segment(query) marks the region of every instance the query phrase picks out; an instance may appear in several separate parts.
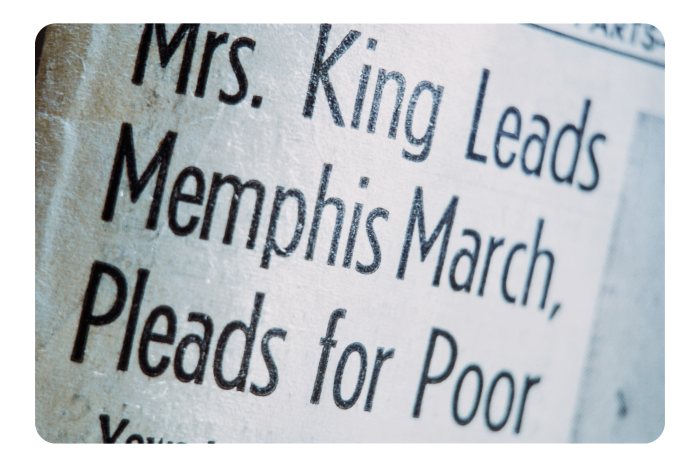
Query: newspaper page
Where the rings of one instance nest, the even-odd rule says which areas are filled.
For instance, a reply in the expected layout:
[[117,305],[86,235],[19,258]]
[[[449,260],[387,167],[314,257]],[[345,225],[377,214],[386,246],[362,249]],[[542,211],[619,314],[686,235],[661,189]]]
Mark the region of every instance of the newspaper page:
[[662,435],[664,419],[664,38],[656,27],[644,24],[526,25],[222,24],[49,25],[36,74],[35,346],[36,430],[50,443],[427,442],[650,442]]

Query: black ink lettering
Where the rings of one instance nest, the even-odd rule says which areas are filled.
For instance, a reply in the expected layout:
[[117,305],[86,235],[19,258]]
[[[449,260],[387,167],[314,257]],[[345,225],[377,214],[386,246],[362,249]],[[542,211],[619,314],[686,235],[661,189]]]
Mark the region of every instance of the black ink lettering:
[[475,143],[485,95],[487,85],[490,72],[488,69],[483,69],[479,92],[474,111],[470,136],[467,151],[465,157],[468,159],[483,163],[486,163],[486,156],[478,154],[474,152]]
[[[295,251],[299,244],[305,223],[305,199],[303,193],[296,189],[292,189],[285,191],[283,187],[277,186],[276,195],[271,215],[266,242],[260,267],[264,269],[268,269],[272,250],[277,256],[284,257],[288,257]],[[297,216],[296,225],[293,237],[286,248],[280,248],[277,242],[276,235],[277,224],[284,201],[289,197],[297,199]]]
[[[422,81],[415,88],[409,101],[405,123],[405,134],[408,142],[414,146],[423,146],[421,153],[416,155],[410,153],[404,149],[401,154],[403,158],[413,162],[422,162],[428,157],[431,147],[441,100],[444,88],[438,85],[436,89],[432,83],[428,81]],[[416,138],[413,133],[413,119],[416,105],[421,94],[424,90],[428,90],[431,94],[433,99],[429,123],[424,136],[420,138]]]
[[[537,177],[539,177],[541,172],[545,151],[550,129],[549,121],[544,117],[540,115],[534,115],[532,120],[540,122],[544,127],[544,132],[542,136],[533,134],[528,137],[524,143],[521,155],[521,167],[523,172],[527,175],[533,174]],[[538,162],[535,168],[531,169],[527,166],[527,162],[526,158],[529,145],[533,142],[539,143],[540,149]]]
[[507,280],[511,263],[514,255],[520,250],[525,250],[527,249],[526,245],[522,243],[518,243],[511,249],[507,257],[503,272],[501,284],[501,288],[502,294],[505,300],[509,303],[515,303],[516,298],[512,296],[508,293],[507,286]]
[[411,212],[408,223],[401,257],[396,278],[403,280],[404,276],[413,235],[415,224],[418,223],[420,247],[420,258],[423,263],[433,245],[444,227],[445,231],[436,269],[432,285],[438,287],[445,258],[448,244],[455,216],[458,200],[458,196],[453,196],[441,219],[429,238],[426,241],[426,235],[423,204],[423,194],[422,187],[416,187]]
[[229,36],[228,32],[217,36],[217,32],[209,31],[207,37],[203,54],[197,83],[196,87],[195,96],[202,98],[205,96],[207,82],[212,60],[216,49],[221,45],[227,43]]
[[539,250],[540,241],[544,223],[544,219],[539,219],[533,250],[533,253],[531,261],[522,301],[522,305],[526,306],[530,287],[536,263],[539,257],[543,255],[547,257],[549,265],[544,287],[540,308],[544,310],[549,286],[554,266],[554,256],[549,250]]
[[[155,377],[162,375],[165,371],[170,362],[170,357],[162,356],[157,366],[151,366],[148,357],[148,348],[150,342],[156,342],[171,345],[174,343],[177,325],[177,319],[175,313],[171,307],[165,305],[161,305],[154,309],[149,316],[144,326],[139,347],[139,362],[142,372],[148,376]],[[165,335],[152,332],[157,321],[161,316],[165,317],[167,322],[167,330]]]
[[[508,420],[512,407],[514,395],[514,383],[512,375],[508,371],[503,371],[497,375],[491,384],[486,401],[485,416],[486,423],[490,430],[495,431],[499,431],[504,427]],[[510,384],[509,402],[505,413],[502,419],[499,423],[492,423],[490,416],[491,400],[496,387],[499,381],[504,378],[507,379]]]
[[363,65],[363,68],[358,88],[354,110],[353,117],[351,124],[351,128],[358,129],[360,124],[361,114],[366,94],[369,77],[371,70],[371,65]]
[[322,57],[324,56],[329,34],[332,26],[329,24],[321,24],[320,29],[319,36],[305,102],[303,112],[303,116],[307,118],[312,118],[314,109],[319,79],[321,81],[330,109],[335,125],[340,127],[344,127],[344,123],[336,97],[328,73],[330,69],[354,43],[356,39],[360,37],[361,33],[352,29],[345,37],[340,44],[324,62]]
[[348,237],[344,259],[342,266],[345,268],[350,268],[355,246],[357,232],[359,227],[360,219],[363,207],[363,205],[359,203],[356,203],[355,206],[352,220]]
[[499,239],[496,241],[494,237],[490,237],[489,245],[486,256],[479,289],[478,296],[483,296],[487,278],[491,260],[492,256],[496,249],[504,244],[505,240],[504,238]]
[[[211,341],[214,329],[213,321],[208,315],[201,313],[193,312],[188,314],[188,322],[197,322],[203,325],[204,329],[204,335],[188,334],[182,339],[177,348],[173,366],[175,374],[178,380],[186,383],[194,380],[195,384],[202,384]],[[184,368],[184,360],[187,347],[191,344],[195,344],[199,349],[199,356],[197,365],[194,371],[191,373],[186,372]]]
[[600,29],[603,33],[606,38],[608,35],[607,25],[604,23],[597,23],[592,25],[591,24],[590,31],[594,31],[598,29]]
[[[499,123],[494,143],[494,157],[497,165],[502,168],[507,168],[511,166],[516,157],[516,153],[511,153],[510,158],[505,162],[501,160],[499,150],[501,138],[504,137],[515,140],[519,140],[521,127],[521,116],[519,110],[515,107],[509,107],[504,112]],[[512,114],[515,118],[515,131],[512,133],[504,130],[504,126],[506,119]]]
[[[342,354],[337,367],[334,380],[333,393],[336,406],[345,410],[350,409],[358,400],[362,390],[366,373],[367,363],[367,355],[365,347],[360,342],[356,342],[349,345]],[[355,352],[358,353],[361,359],[360,370],[354,391],[350,399],[344,400],[341,394],[341,388],[342,378],[347,361],[350,355]]]
[[654,25],[652,24],[645,24],[644,27],[644,33],[649,41],[647,42],[642,42],[642,47],[643,47],[648,50],[650,50],[654,48],[654,36],[652,35],[652,31],[654,31]]
[[[125,305],[127,294],[127,282],[125,277],[119,269],[112,265],[98,261],[95,261],[92,266],[89,281],[85,294],[77,332],[70,360],[82,364],[86,348],[90,326],[100,326],[112,323],[121,315]],[[104,274],[110,276],[114,281],[117,289],[115,299],[113,304],[108,312],[102,315],[93,315],[96,300],[101,279]]]
[[397,92],[393,114],[388,135],[388,138],[395,139],[400,115],[400,109],[405,91],[405,79],[401,73],[397,72],[386,73],[385,69],[380,68],[377,79],[374,96],[367,128],[368,133],[375,133],[376,124],[380,105],[384,87],[388,80],[394,80],[397,84]]
[[[575,172],[581,144],[591,102],[590,100],[586,99],[584,103],[584,108],[579,129],[572,124],[565,125],[559,132],[555,140],[552,156],[551,167],[551,172],[555,181],[562,183],[572,184]],[[566,132],[574,132],[576,139],[575,150],[573,154],[573,159],[568,174],[561,178],[557,173],[556,166],[556,162],[558,154],[558,150],[561,139]]]
[[246,246],[247,249],[254,249],[259,224],[265,195],[265,188],[262,183],[256,180],[249,180],[243,185],[239,178],[233,175],[228,175],[224,177],[219,173],[214,173],[206,207],[205,214],[200,235],[200,239],[208,240],[212,224],[219,191],[226,184],[232,185],[233,190],[226,227],[223,239],[224,244],[231,245],[236,222],[240,200],[243,194],[246,189],[253,189],[256,193],[256,201]]
[[[474,251],[472,252],[466,249],[459,250],[455,255],[452,261],[449,274],[450,285],[454,291],[465,290],[466,294],[470,292],[479,256],[481,241],[479,233],[471,229],[464,229],[462,235],[465,236],[470,236],[474,239],[475,243]],[[465,282],[462,284],[457,283],[455,276],[457,267],[460,259],[465,256],[470,259],[470,271]]]
[[[413,414],[413,418],[419,418],[421,409],[422,401],[425,389],[428,384],[437,384],[442,382],[449,377],[455,365],[457,354],[457,345],[453,336],[446,331],[436,328],[432,328],[429,344],[422,372],[422,374],[414,407]],[[440,375],[433,377],[429,377],[428,375],[435,346],[438,337],[442,337],[447,340],[451,348],[450,359],[447,367]]]
[[394,357],[394,348],[390,349],[384,353],[384,348],[378,346],[373,370],[368,391],[364,408],[364,411],[369,412],[372,410],[373,402],[381,369],[385,361]]
[[521,399],[520,407],[514,430],[516,434],[520,432],[526,402],[529,391],[532,387],[540,382],[540,377],[537,376],[533,378],[526,374],[525,385],[524,383]]
[[599,180],[599,173],[597,164],[595,159],[595,155],[593,151],[593,145],[597,140],[606,141],[606,136],[602,134],[595,134],[590,140],[588,148],[589,158],[591,163],[593,174],[593,180],[589,185],[585,185],[579,182],[579,188],[583,191],[590,191],[594,189],[598,184]]
[[[219,338],[216,351],[213,370],[216,382],[219,387],[223,389],[228,390],[235,388],[240,392],[244,392],[257,327],[262,309],[265,294],[257,292],[255,296],[254,308],[250,320],[250,326],[246,326],[242,321],[238,320],[232,322],[226,325]],[[246,342],[243,356],[241,362],[238,376],[232,380],[226,380],[223,373],[223,356],[231,334],[237,330],[242,331],[245,335]]]
[[256,42],[252,39],[247,37],[240,37],[232,42],[229,55],[230,62],[238,82],[238,92],[232,96],[221,90],[219,92],[219,99],[220,101],[230,105],[235,105],[244,99],[247,93],[248,83],[246,75],[238,56],[238,50],[241,48],[248,48],[252,51],[254,51]]
[[381,250],[374,230],[373,223],[377,217],[384,219],[388,221],[389,217],[389,212],[382,208],[373,209],[368,216],[366,222],[366,230],[373,254],[373,262],[369,265],[364,265],[358,261],[356,263],[356,271],[357,271],[363,274],[372,274],[378,269],[381,263]]
[[548,319],[551,320],[558,311],[560,309],[561,305],[560,303],[555,303],[552,309]]
[[[170,357],[163,356],[155,367],[148,362],[148,344],[152,342],[157,342],[163,344],[172,345],[175,340],[175,334],[177,331],[177,318],[173,309],[165,305],[161,305],[153,310],[146,321],[141,336],[141,342],[139,345],[139,364],[143,373],[147,376],[154,377],[162,375],[168,367],[170,363]],[[152,331],[161,315],[165,318],[168,324],[166,334],[158,334]]]
[[614,29],[611,33],[611,35],[616,35],[621,41],[625,41],[624,40],[622,33],[624,30],[626,26],[626,24],[613,24]]
[[109,429],[110,421],[110,416],[106,414],[100,414],[99,418],[101,425],[103,444],[115,444],[117,439],[123,432],[128,424],[129,424],[130,420],[126,419],[122,419],[119,424],[114,433],[110,436],[110,427]]
[[[184,95],[186,91],[199,28],[199,24],[181,24],[173,36],[170,42],[167,42],[166,33],[166,28],[164,24],[156,24],[155,28],[161,68],[166,68],[185,36],[187,34],[187,38],[176,89],[176,93]],[[146,66],[152,38],[153,24],[147,24],[144,28],[139,47],[133,75],[132,78],[132,83],[136,85],[142,85],[145,74]]]
[[146,224],[146,228],[152,230],[156,229],[166,179],[177,134],[169,131],[161,142],[157,151],[140,177],[138,176],[131,123],[122,123],[122,125],[113,167],[102,214],[102,219],[107,222],[111,222],[115,211],[125,161],[131,200],[132,203],[136,203],[155,172],[156,168],[159,168],[148,218]]
[[636,34],[637,28],[641,25],[634,23],[636,24],[632,24],[632,32],[630,38],[630,44],[634,44],[636,36]]
[[329,254],[327,264],[333,266],[335,262],[339,241],[344,219],[345,207],[343,201],[337,198],[333,198],[325,199],[332,168],[332,164],[324,164],[321,180],[319,187],[316,204],[308,241],[305,259],[310,261],[313,260],[314,252],[319,228],[324,210],[328,205],[332,205],[336,208],[337,212],[334,230]]
[[138,271],[136,284],[130,312],[127,324],[121,353],[117,368],[119,371],[128,371],[130,360],[140,308],[144,295],[147,282],[150,272],[146,269],[139,269]]
[[339,319],[344,319],[346,315],[346,309],[336,309],[331,315],[328,323],[326,335],[320,339],[320,345],[323,347],[312,394],[310,402],[315,405],[319,403],[331,348],[335,348],[337,344],[336,340],[332,339]]
[[[200,218],[192,215],[189,221],[185,226],[180,225],[177,220],[178,203],[182,202],[197,205],[202,205],[205,186],[205,181],[203,172],[198,167],[186,167],[179,175],[174,184],[169,205],[169,226],[175,235],[180,236],[186,236],[193,232],[197,226]],[[183,194],[182,190],[186,182],[189,177],[194,177],[196,184],[195,195],[187,194]]]
[[262,338],[261,346],[261,350],[269,375],[269,381],[267,385],[263,387],[259,387],[255,383],[251,383],[250,392],[254,395],[263,397],[271,394],[277,387],[279,379],[277,367],[271,354],[269,348],[269,340],[275,337],[281,338],[284,342],[287,333],[284,329],[274,328],[267,331]]
[[[464,426],[470,423],[475,416],[479,405],[483,387],[483,374],[480,367],[475,364],[467,366],[460,375],[457,381],[453,397],[453,418],[459,425]],[[463,418],[459,416],[458,407],[460,394],[463,382],[466,377],[470,372],[474,372],[478,377],[478,383],[477,390],[472,407],[472,409],[468,416]]]
[[138,444],[144,444],[144,440],[142,436],[138,434],[133,434],[126,440],[126,444],[131,444],[135,442]]

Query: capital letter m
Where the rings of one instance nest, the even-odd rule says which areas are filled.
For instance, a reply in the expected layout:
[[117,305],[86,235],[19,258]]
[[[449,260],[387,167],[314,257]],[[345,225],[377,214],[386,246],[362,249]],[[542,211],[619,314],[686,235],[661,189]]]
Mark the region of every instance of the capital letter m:
[[[168,64],[187,34],[187,38],[176,89],[176,93],[184,95],[186,92],[187,84],[191,68],[199,28],[199,24],[181,24],[174,34],[170,42],[167,42],[166,33],[166,28],[164,24],[156,24],[155,29],[161,67],[165,68]],[[143,31],[136,59],[132,83],[136,85],[142,85],[144,79],[149,51],[153,33],[153,24],[146,24]]]
[[442,217],[429,238],[427,238],[425,225],[423,203],[423,192],[422,187],[416,187],[410,216],[407,227],[404,244],[397,274],[397,279],[403,280],[416,222],[418,225],[420,248],[420,258],[422,263],[425,259],[443,229],[445,230],[432,285],[437,287],[439,285],[441,274],[446,256],[447,248],[456,212],[458,200],[458,196],[453,196]]
[[121,131],[102,215],[102,219],[107,222],[111,222],[115,211],[125,160],[131,202],[136,203],[158,167],[159,169],[149,214],[146,224],[146,228],[152,230],[156,229],[167,174],[177,134],[169,131],[163,139],[156,153],[140,177],[137,170],[133,138],[132,124],[124,122],[121,127]]

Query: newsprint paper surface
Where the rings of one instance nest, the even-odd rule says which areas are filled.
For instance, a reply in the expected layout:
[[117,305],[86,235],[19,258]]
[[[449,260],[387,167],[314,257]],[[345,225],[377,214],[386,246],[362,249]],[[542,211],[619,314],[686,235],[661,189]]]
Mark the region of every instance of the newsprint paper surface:
[[49,25],[36,78],[36,354],[36,430],[46,441],[62,443],[400,442],[649,442],[660,436],[664,422],[664,38],[654,26],[641,24],[553,25]]

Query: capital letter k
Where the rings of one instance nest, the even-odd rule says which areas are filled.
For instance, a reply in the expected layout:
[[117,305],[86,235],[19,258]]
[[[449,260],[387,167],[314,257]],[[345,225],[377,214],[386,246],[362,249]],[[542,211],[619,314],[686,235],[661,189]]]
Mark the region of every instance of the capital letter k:
[[334,123],[340,127],[344,127],[344,123],[334,91],[328,75],[328,71],[361,35],[359,31],[352,30],[347,34],[340,44],[324,62],[323,60],[330,30],[332,26],[329,24],[321,24],[320,31],[313,66],[311,73],[306,99],[303,112],[303,116],[312,119],[319,79],[321,80],[329,105]]

